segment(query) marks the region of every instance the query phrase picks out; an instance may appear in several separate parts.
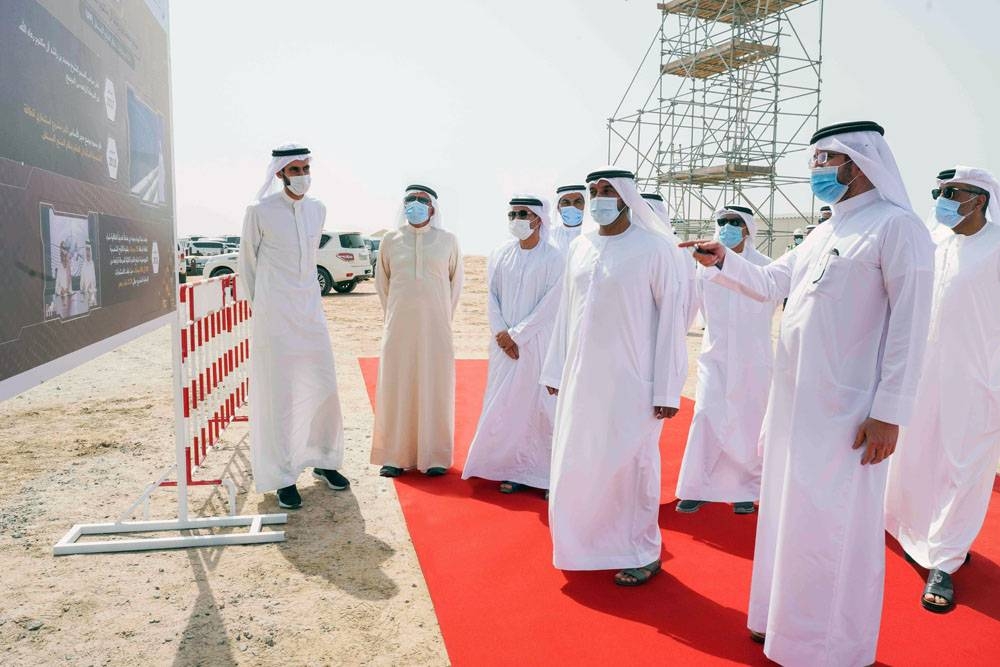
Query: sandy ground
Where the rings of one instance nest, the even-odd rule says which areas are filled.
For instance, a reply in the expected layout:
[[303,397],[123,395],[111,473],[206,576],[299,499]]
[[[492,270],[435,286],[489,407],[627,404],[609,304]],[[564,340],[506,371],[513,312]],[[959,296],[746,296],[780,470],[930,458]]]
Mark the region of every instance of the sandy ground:
[[[113,521],[173,459],[169,329],[154,332],[0,405],[0,589],[0,665],[147,665],[446,665],[447,657],[432,605],[391,483],[368,464],[372,414],[356,357],[378,355],[382,318],[372,282],[347,295],[332,295],[323,300],[336,355],[347,439],[345,473],[353,483],[349,492],[332,492],[305,474],[299,479],[305,507],[289,514],[286,543],[150,553],[52,557],[50,548],[74,523]],[[485,358],[490,340],[485,320],[485,258],[466,258],[466,286],[454,327],[457,356]],[[204,476],[229,475],[239,486],[238,505],[242,513],[279,512],[273,497],[253,492],[243,423],[227,430],[222,445],[210,453]],[[225,514],[225,500],[218,491],[201,488],[191,492],[190,510],[193,516]],[[176,496],[160,489],[153,495],[152,518],[172,518]],[[692,365],[702,338],[696,331],[688,336]],[[693,365],[685,395],[694,396]]]

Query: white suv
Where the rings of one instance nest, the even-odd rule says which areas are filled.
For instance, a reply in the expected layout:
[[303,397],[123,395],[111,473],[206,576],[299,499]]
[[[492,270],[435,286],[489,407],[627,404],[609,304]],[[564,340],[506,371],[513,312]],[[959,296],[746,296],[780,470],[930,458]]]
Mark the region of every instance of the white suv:
[[[373,278],[373,269],[370,262],[368,250],[360,232],[323,232],[317,254],[317,278],[322,295],[326,295],[332,290],[342,293],[348,293],[354,290],[358,283]],[[235,273],[237,269],[238,252],[230,252],[208,258],[204,266],[203,275],[209,277]]]

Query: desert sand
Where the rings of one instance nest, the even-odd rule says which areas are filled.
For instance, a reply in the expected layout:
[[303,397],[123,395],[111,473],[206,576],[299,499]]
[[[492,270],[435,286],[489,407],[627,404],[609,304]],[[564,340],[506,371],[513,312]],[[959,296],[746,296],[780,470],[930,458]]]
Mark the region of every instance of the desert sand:
[[[350,492],[332,492],[305,473],[298,481],[305,507],[289,513],[286,543],[143,553],[52,557],[51,547],[74,523],[114,521],[173,460],[170,331],[162,328],[0,405],[0,589],[0,665],[334,665],[447,665],[448,660],[434,612],[391,481],[380,477],[368,461],[372,414],[356,357],[378,355],[383,315],[372,282],[347,295],[333,294],[323,300],[336,357],[347,442],[344,472],[353,483]],[[221,445],[209,453],[203,477],[229,475],[239,487],[238,502],[241,513],[279,512],[273,495],[258,495],[252,488],[245,424],[235,424],[226,431]],[[454,326],[457,357],[485,358],[490,340],[486,321],[485,258],[467,257],[466,284]],[[192,490],[190,508],[192,516],[225,514],[225,499],[215,487]],[[171,518],[175,510],[175,494],[164,488],[153,493],[152,518]],[[696,329],[688,335],[691,369],[685,395],[694,396],[694,361],[702,338]]]

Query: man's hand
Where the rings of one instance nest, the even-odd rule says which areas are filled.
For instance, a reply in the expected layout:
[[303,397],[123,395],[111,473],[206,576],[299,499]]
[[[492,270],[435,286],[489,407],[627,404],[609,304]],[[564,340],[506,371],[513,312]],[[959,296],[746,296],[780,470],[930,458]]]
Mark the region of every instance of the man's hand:
[[513,340],[508,331],[503,331],[495,335],[495,339],[499,347],[511,358],[515,360],[519,359],[519,349],[517,345]]
[[669,407],[661,406],[654,406],[654,416],[658,419],[670,419],[674,417],[678,412],[678,408]]
[[549,387],[551,386],[546,386],[549,395],[556,396],[558,396],[559,391],[557,388]]
[[693,254],[694,259],[702,265],[707,267],[716,266],[721,268],[725,258],[726,251],[725,247],[720,242],[712,240],[696,240],[679,243],[677,247],[684,248],[694,247],[695,251]]
[[506,330],[496,334],[495,339],[497,343],[500,348],[506,351],[508,347],[515,344],[508,331]]
[[860,426],[853,445],[853,449],[858,449],[865,444],[866,448],[861,460],[861,464],[877,464],[888,458],[895,451],[899,430],[898,425],[891,424],[869,417]]

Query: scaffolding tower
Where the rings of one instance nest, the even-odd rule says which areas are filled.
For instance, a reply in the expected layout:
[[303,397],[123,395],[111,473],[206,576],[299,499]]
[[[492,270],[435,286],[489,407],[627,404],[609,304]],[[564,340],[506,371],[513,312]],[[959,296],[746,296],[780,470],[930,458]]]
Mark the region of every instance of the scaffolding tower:
[[[661,14],[660,27],[609,123],[609,163],[634,168],[641,190],[660,192],[673,214],[675,231],[684,239],[713,234],[713,212],[725,204],[741,204],[752,208],[761,222],[758,238],[760,248],[771,255],[775,245],[774,219],[777,212],[813,219],[813,199],[801,185],[808,184],[805,149],[811,135],[818,127],[820,100],[823,0],[673,0],[656,5]],[[659,65],[651,91],[642,99],[643,75],[658,43]],[[640,101],[639,110],[623,113],[627,104]]]

